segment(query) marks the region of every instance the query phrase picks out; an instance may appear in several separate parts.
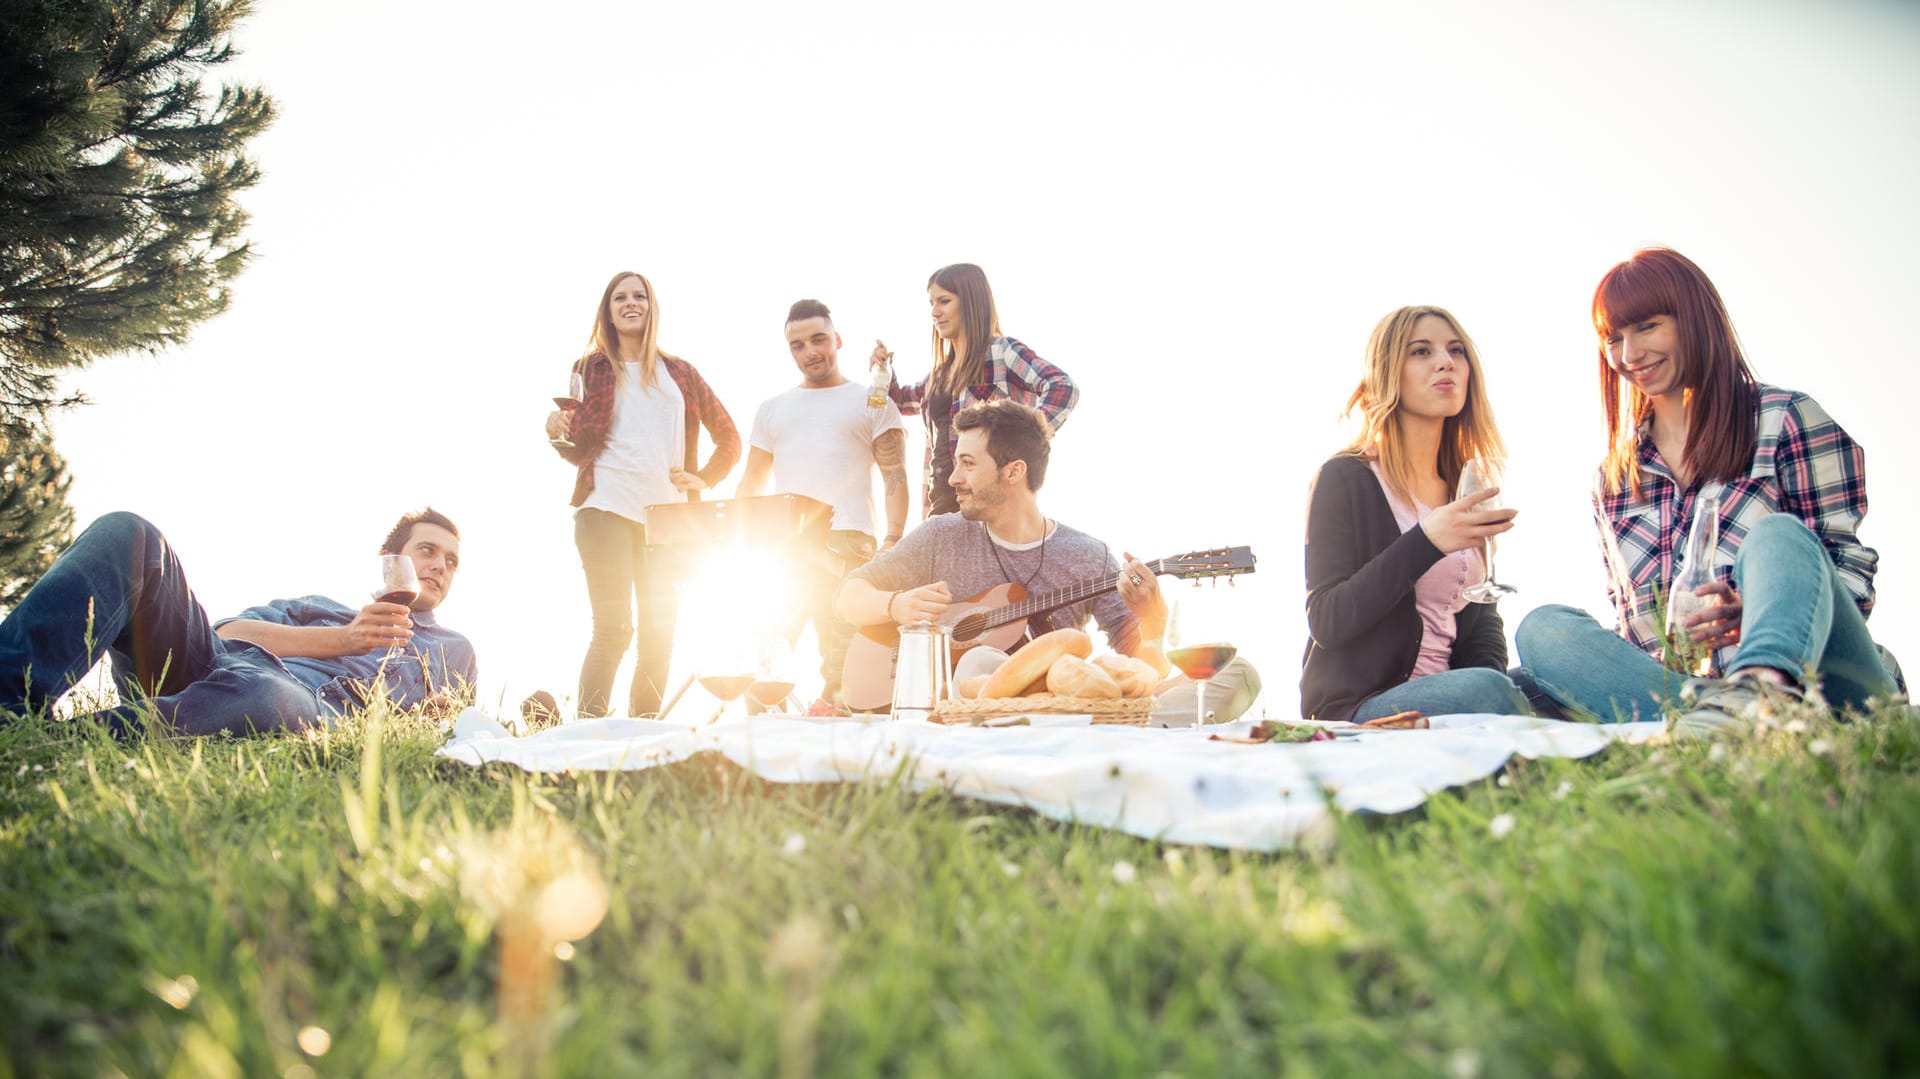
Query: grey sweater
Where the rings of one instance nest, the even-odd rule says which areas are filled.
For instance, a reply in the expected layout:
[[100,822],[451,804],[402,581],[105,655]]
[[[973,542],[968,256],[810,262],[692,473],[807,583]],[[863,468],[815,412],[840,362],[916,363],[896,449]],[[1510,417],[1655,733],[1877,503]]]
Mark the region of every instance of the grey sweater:
[[[905,590],[944,580],[955,601],[967,600],[995,586],[1011,582],[1026,585],[1029,598],[1091,581],[1111,584],[1117,577],[1121,565],[1104,542],[1058,522],[1042,544],[1022,551],[995,544],[982,523],[967,520],[955,513],[930,517],[885,554],[851,574],[884,591]],[[1139,620],[1115,591],[1029,620],[1035,635],[1055,628],[1084,627],[1090,617],[1097,622],[1112,650],[1130,655],[1138,642]]]

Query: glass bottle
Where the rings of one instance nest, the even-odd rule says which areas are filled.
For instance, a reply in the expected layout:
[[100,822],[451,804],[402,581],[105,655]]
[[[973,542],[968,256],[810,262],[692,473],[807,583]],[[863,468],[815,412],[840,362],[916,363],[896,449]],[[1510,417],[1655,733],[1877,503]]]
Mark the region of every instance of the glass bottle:
[[1711,605],[1711,599],[1696,594],[1696,590],[1714,581],[1713,564],[1719,540],[1719,495],[1714,491],[1702,493],[1696,502],[1680,565],[1672,580],[1667,596],[1665,621],[1667,664],[1671,669],[1704,677],[1709,673],[1713,657],[1712,650],[1692,640],[1685,623],[1688,618]]
[[885,408],[890,396],[891,376],[890,364],[882,363],[872,367],[867,405],[869,409],[877,411]]

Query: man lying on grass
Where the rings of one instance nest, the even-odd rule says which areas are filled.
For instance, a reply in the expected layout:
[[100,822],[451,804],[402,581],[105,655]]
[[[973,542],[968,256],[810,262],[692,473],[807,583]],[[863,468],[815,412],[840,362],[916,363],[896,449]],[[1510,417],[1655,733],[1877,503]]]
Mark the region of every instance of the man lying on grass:
[[106,653],[110,655],[122,704],[92,715],[117,735],[137,731],[150,716],[161,730],[190,735],[296,730],[338,717],[383,697],[395,708],[448,712],[478,677],[474,650],[467,637],[439,625],[432,612],[445,599],[459,567],[459,538],[453,522],[431,508],[402,516],[382,544],[381,553],[408,555],[421,585],[411,606],[377,601],[355,609],[321,596],[276,600],[211,625],[167,541],[153,525],[132,513],[112,512],[89,526],[0,625],[0,723],[30,712],[44,712]]

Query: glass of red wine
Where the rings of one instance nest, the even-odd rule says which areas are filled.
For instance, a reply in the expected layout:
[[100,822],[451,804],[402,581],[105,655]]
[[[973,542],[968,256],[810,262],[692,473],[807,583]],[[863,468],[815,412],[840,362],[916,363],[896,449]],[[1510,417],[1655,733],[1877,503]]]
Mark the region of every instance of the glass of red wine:
[[759,634],[756,676],[746,692],[750,702],[749,713],[780,713],[794,710],[789,699],[797,685],[790,671],[794,661],[790,647],[782,636],[772,633]]
[[743,696],[757,680],[753,674],[739,674],[737,675],[715,675],[703,676],[698,679],[701,686],[720,701],[720,706],[707,721],[708,726],[718,722],[731,704]]
[[[381,569],[380,587],[373,592],[377,602],[394,603],[409,607],[418,597],[420,585],[414,565],[410,557],[404,554],[382,553],[380,557]],[[390,659],[399,654],[402,646],[395,644],[389,648],[386,656]]]
[[1196,691],[1196,706],[1194,728],[1205,726],[1207,714],[1205,697],[1208,681],[1237,656],[1237,646],[1196,636],[1182,616],[1186,603],[1171,606],[1165,641],[1165,654],[1169,662],[1195,683]]
[[[562,411],[571,414],[581,405],[581,396],[583,392],[583,377],[576,371],[570,378],[570,391],[568,396],[554,396],[552,400],[556,407]],[[549,441],[554,446],[564,448],[572,448],[574,444],[567,438],[554,438]]]

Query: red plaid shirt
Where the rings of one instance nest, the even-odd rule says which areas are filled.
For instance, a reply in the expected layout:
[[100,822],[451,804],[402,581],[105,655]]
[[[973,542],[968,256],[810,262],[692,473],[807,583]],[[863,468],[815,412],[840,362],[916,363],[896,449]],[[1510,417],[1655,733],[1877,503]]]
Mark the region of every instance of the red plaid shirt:
[[[1594,492],[1595,517],[1607,572],[1609,597],[1618,615],[1617,632],[1650,654],[1659,657],[1661,629],[1655,619],[1655,595],[1665,593],[1676,572],[1675,557],[1684,542],[1698,497],[1707,489],[1720,492],[1719,539],[1713,566],[1716,578],[1731,583],[1733,560],[1746,533],[1759,518],[1775,512],[1791,513],[1803,521],[1822,542],[1837,568],[1841,580],[1865,616],[1873,607],[1877,551],[1861,544],[1856,532],[1867,511],[1864,451],[1810,396],[1764,384],[1758,388],[1757,439],[1750,473],[1726,484],[1704,484],[1682,492],[1653,443],[1649,427],[1638,432],[1638,455],[1643,477],[1642,497],[1635,500],[1630,489],[1609,495],[1603,474],[1596,477]],[[1715,669],[1733,657],[1731,647],[1716,654]]]
[[[1004,398],[1038,408],[1046,416],[1051,429],[1056,433],[1077,403],[1079,392],[1068,374],[1043,359],[1017,339],[1001,336],[990,342],[984,381],[963,388],[951,408],[955,414],[971,403]],[[894,384],[889,392],[903,415],[921,414],[928,396],[928,378],[908,385]],[[950,430],[935,431],[929,415],[924,468],[929,485],[946,479],[929,475],[937,444],[952,437]]]
[[[741,441],[728,412],[693,366],[680,358],[662,355],[662,362],[684,398],[686,409],[684,467],[703,478],[710,487],[720,483],[740,457]],[[613,415],[615,396],[614,366],[605,354],[597,351],[573,364],[574,372],[582,376],[581,404],[573,411],[568,435],[573,447],[555,447],[561,456],[578,467],[571,505],[581,506],[594,488],[593,466],[605,444]],[[699,430],[704,424],[714,444],[714,452],[705,465],[697,468]],[[689,491],[688,501],[699,501],[699,491]]]

